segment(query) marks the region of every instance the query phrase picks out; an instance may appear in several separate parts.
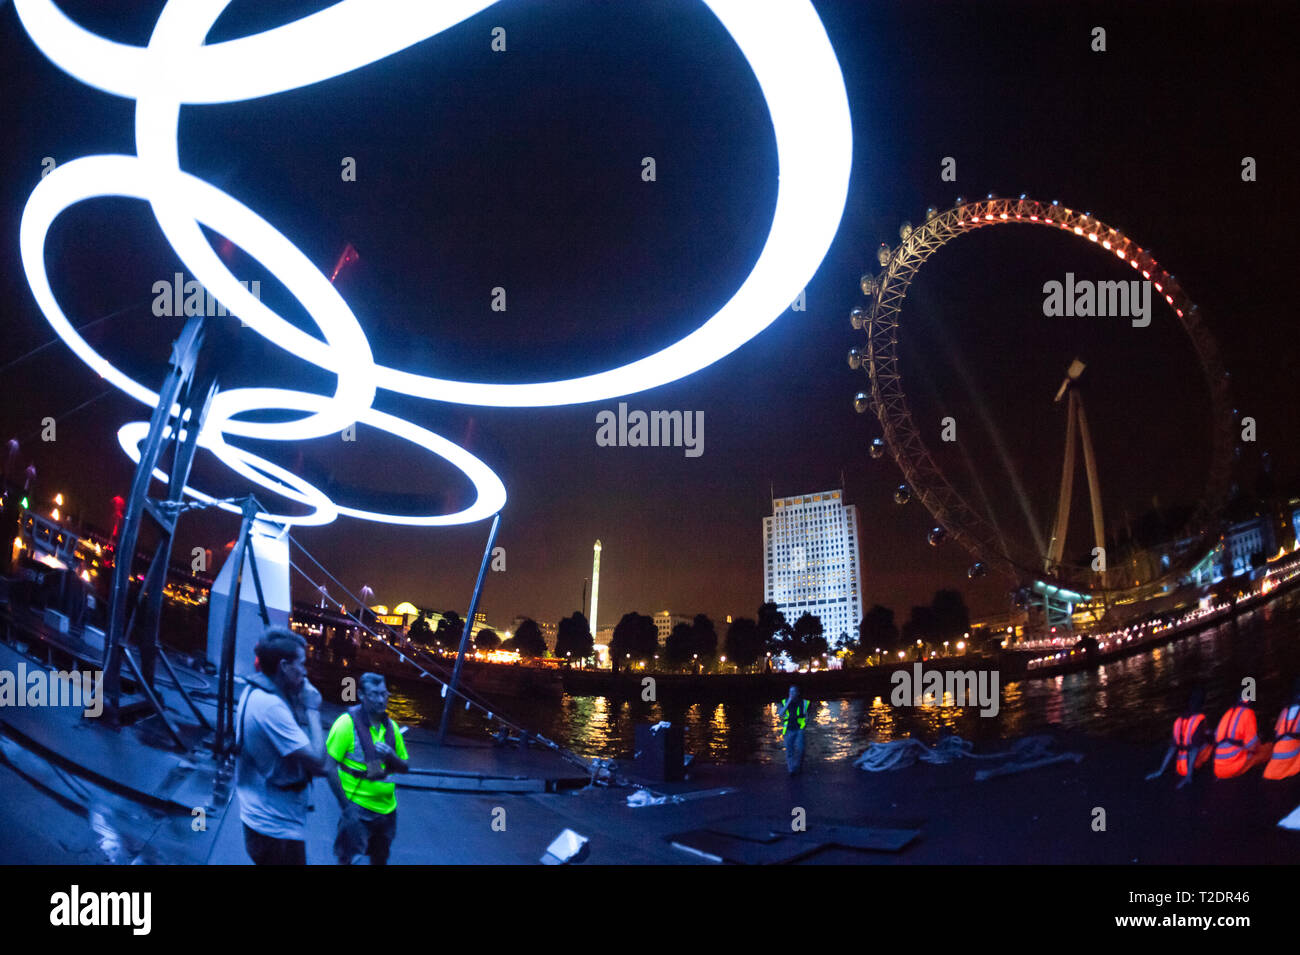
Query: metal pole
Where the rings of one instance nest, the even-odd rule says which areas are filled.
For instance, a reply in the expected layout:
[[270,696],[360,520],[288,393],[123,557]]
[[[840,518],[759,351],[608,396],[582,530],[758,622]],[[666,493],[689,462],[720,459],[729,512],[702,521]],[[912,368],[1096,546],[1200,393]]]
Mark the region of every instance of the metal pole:
[[457,657],[450,682],[446,689],[446,697],[441,721],[438,729],[437,744],[442,745],[445,740],[461,671],[473,625],[474,617],[491,556],[500,520],[499,511],[493,519],[480,569],[465,621]]
[[223,755],[229,751],[235,739],[234,714],[234,675],[239,602],[243,583],[243,568],[245,555],[250,549],[250,529],[260,507],[254,497],[250,496],[243,501],[241,527],[228,561],[233,562],[228,603],[223,614],[221,655],[219,665],[217,726],[214,743],[214,751]]
[[[120,670],[123,653],[130,636],[126,613],[131,594],[131,579],[142,520],[146,512],[153,473],[167,447],[180,442],[181,418],[177,419],[174,433],[170,428],[172,405],[191,382],[206,332],[202,316],[190,317],[173,344],[167,372],[151,419],[149,432],[142,448],[115,548],[113,575],[103,653],[104,691],[114,710],[120,707]],[[181,450],[173,454],[172,485],[183,487],[188,475],[177,473],[177,469],[184,466]],[[201,427],[202,421],[191,421],[193,428]],[[164,558],[163,574],[165,583],[166,562]]]
[[1089,485],[1095,546],[1103,549],[1105,544],[1103,511],[1097,466],[1082,397],[1077,398],[1077,417],[1083,451],[1086,473]]
[[1054,573],[1062,561],[1068,529],[1075,467],[1076,419],[1077,400],[1075,391],[1071,388],[1068,395],[1067,412],[1067,429],[1060,495],[1058,502],[1056,521],[1047,557],[1045,570],[1049,573]]

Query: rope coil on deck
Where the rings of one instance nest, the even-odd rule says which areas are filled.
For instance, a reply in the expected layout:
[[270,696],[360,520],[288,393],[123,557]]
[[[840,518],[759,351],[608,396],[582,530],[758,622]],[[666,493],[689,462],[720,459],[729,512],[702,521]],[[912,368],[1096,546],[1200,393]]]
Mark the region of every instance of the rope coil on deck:
[[999,753],[979,754],[974,752],[974,743],[959,736],[944,736],[932,748],[914,737],[869,744],[865,752],[854,761],[854,765],[869,772],[893,771],[911,766],[918,760],[933,764],[949,764],[961,758],[985,760],[1015,758],[1017,764],[1024,763],[1020,768],[1032,768],[1029,764],[1047,765],[1038,761],[1046,759],[1055,762],[1075,754],[1051,754],[1053,737],[1045,735],[1030,736],[1014,741],[1009,749]]

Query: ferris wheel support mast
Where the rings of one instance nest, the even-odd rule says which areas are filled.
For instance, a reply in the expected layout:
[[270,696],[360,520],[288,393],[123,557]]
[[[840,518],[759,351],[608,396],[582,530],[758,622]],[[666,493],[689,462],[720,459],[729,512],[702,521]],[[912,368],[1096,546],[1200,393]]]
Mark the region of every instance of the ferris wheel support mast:
[[1068,529],[1073,493],[1073,480],[1076,467],[1076,430],[1083,452],[1085,468],[1089,486],[1094,543],[1103,560],[1100,570],[1104,574],[1105,545],[1103,511],[1096,460],[1082,397],[1079,390],[1079,380],[1086,365],[1076,358],[1072,363],[1055,399],[1058,404],[1065,396],[1067,401],[1067,429],[1061,487],[1055,524],[1044,566],[1046,573],[1055,573],[1062,563]]

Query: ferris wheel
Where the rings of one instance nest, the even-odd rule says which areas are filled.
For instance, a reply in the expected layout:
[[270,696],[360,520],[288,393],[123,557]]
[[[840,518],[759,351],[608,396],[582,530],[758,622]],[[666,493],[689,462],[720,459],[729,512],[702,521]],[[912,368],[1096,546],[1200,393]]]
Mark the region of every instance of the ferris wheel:
[[944,245],[975,230],[1004,225],[1034,225],[1077,237],[1082,242],[1131,266],[1172,311],[1193,345],[1210,398],[1211,410],[1206,426],[1212,451],[1205,493],[1183,533],[1188,542],[1155,579],[1144,581],[1140,591],[1146,594],[1190,569],[1218,541],[1220,514],[1230,479],[1233,411],[1229,394],[1229,378],[1199,308],[1189,300],[1177,279],[1162,268],[1147,248],[1088,213],[1024,197],[1016,199],[959,200],[946,211],[929,208],[921,225],[902,224],[899,244],[892,249],[883,244],[876,254],[882,271],[863,275],[859,285],[869,304],[851,309],[852,327],[866,332],[865,347],[849,350],[849,365],[866,371],[870,388],[855,395],[855,408],[859,413],[874,412],[883,434],[872,441],[871,457],[882,458],[887,450],[900,468],[904,481],[895,492],[895,501],[905,503],[914,495],[935,519],[928,541],[935,546],[951,538],[971,553],[974,562],[967,574],[975,578],[993,570],[1022,586],[1028,583],[1117,600],[1139,595],[1130,574],[1103,564],[1072,565],[1036,552],[1033,546],[1008,543],[989,518],[970,505],[948,480],[929,451],[909,409],[897,350],[903,306],[909,287],[923,264]]

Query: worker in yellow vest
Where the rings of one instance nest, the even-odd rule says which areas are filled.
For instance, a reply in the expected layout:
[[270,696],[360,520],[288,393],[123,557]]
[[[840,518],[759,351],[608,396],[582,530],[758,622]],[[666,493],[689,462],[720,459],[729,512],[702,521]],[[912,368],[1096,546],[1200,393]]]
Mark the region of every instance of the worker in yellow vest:
[[325,775],[340,806],[341,814],[334,849],[339,865],[350,865],[357,854],[369,855],[371,865],[385,865],[396,833],[396,807],[395,784],[388,778],[393,772],[408,772],[408,753],[401,734],[386,712],[389,695],[383,676],[366,672],[360,679],[361,703],[340,715],[331,728],[325,747],[331,764]]
[[1270,761],[1266,766],[1263,774],[1265,779],[1282,779],[1300,773],[1300,678],[1297,678],[1293,686],[1290,702],[1280,712],[1275,725],[1275,737]]
[[801,774],[805,745],[804,736],[809,705],[807,700],[801,697],[797,686],[791,685],[786,700],[781,704],[778,715],[785,743],[787,767],[789,775]]

